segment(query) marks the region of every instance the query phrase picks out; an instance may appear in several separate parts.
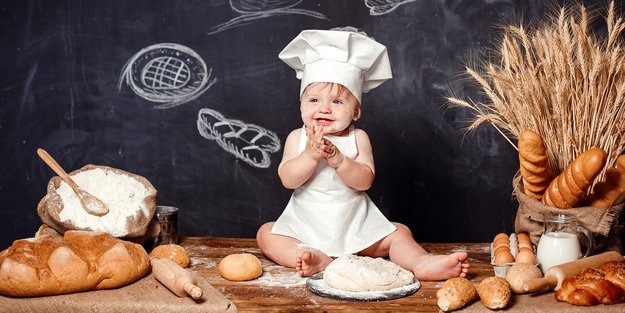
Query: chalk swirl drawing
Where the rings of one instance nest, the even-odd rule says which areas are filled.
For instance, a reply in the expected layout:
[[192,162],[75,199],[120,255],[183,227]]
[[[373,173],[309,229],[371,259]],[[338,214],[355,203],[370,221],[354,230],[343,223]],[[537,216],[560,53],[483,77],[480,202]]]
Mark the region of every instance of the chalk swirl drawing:
[[321,19],[330,20],[326,16],[318,12],[303,9],[293,8],[302,2],[304,0],[230,0],[229,2],[232,9],[241,15],[219,25],[212,27],[206,35],[210,35],[215,34],[228,29],[246,25],[255,20],[282,14],[299,14]]
[[212,68],[208,71],[205,62],[196,52],[185,46],[174,43],[159,43],[143,49],[130,58],[124,66],[118,84],[118,88],[120,92],[124,82],[128,85],[133,92],[144,99],[152,102],[161,103],[153,108],[160,109],[167,109],[194,100],[211,87],[217,81],[216,77],[211,80]]
[[367,7],[370,8],[370,15],[374,16],[379,15],[383,15],[391,12],[401,5],[412,2],[417,0],[365,0],[364,2]]
[[278,151],[281,147],[280,141],[275,133],[264,128],[253,124],[247,124],[241,121],[232,119],[227,119],[220,113],[212,109],[204,108],[198,112],[197,128],[200,134],[204,138],[216,141],[220,147],[252,166],[263,168],[267,168],[271,165],[270,154]]

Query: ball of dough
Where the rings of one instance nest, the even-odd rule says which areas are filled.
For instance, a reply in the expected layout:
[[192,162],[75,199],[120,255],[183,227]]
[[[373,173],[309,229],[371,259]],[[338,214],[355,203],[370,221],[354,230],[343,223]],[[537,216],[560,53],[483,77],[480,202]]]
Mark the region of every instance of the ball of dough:
[[363,256],[349,255],[345,255],[336,259],[326,267],[323,277],[325,283],[332,288],[348,291],[383,291],[401,287],[411,284],[415,281],[413,273],[402,268],[396,264],[382,258],[374,258]]
[[540,278],[543,276],[542,273],[538,267],[532,264],[516,263],[509,268],[506,275],[506,279],[510,285],[513,292],[517,294],[524,293],[523,286],[525,282],[529,279],[534,278]]
[[261,262],[257,257],[252,254],[246,253],[241,253],[237,254],[232,254],[227,256],[221,260],[218,267],[220,275],[224,278],[231,281],[243,281],[255,279],[262,275],[263,271]]
[[170,259],[179,265],[184,268],[188,267],[190,263],[190,259],[186,250],[186,249],[181,246],[173,244],[168,244],[166,245],[160,245],[156,247],[152,250],[150,254],[150,258],[156,257],[163,258],[168,258]]

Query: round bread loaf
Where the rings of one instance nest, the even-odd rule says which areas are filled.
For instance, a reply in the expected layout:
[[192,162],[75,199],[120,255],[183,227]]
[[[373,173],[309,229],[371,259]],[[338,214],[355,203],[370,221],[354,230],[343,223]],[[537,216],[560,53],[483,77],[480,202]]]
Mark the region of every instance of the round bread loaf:
[[129,284],[143,277],[149,270],[149,262],[148,255],[142,246],[137,244],[115,238],[105,233],[100,233],[80,231],[66,231],[64,236],[47,234],[34,238],[21,239],[14,241],[13,245],[0,253],[0,294],[15,297],[43,296],[72,293],[83,291],[116,288]]
[[158,257],[159,258],[168,258],[170,259],[179,265],[184,268],[188,267],[190,263],[190,260],[187,252],[185,248],[179,245],[171,244],[165,245],[160,245],[156,247],[152,250],[150,254],[150,258]]
[[252,254],[246,253],[240,253],[238,254],[231,254],[222,259],[219,264],[219,273],[224,278],[231,281],[242,281],[251,280],[261,276],[263,271],[261,262],[257,257]]
[[543,276],[539,268],[532,264],[516,263],[509,268],[505,278],[510,285],[512,291],[517,294],[525,293],[523,286],[527,280],[534,278],[539,278]]

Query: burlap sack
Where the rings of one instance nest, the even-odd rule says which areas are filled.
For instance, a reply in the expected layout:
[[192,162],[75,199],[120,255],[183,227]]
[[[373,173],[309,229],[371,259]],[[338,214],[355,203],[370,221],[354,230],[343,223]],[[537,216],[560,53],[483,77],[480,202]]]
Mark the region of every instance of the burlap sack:
[[576,216],[578,224],[582,225],[589,229],[594,236],[595,244],[593,254],[609,250],[618,251],[622,253],[622,245],[620,234],[623,226],[618,224],[619,217],[623,209],[624,204],[607,208],[590,207],[590,206],[565,209],[561,209],[545,205],[540,201],[531,198],[526,195],[519,175],[513,179],[514,194],[519,202],[519,207],[516,215],[515,224],[515,232],[525,232],[529,233],[532,243],[537,245],[541,235],[544,231],[543,214],[554,214],[561,213]]
[[[141,214],[129,215],[126,219],[127,234],[118,237],[126,239],[133,239],[145,235],[149,224],[153,218],[156,208],[156,197],[157,191],[148,180],[141,176],[118,169],[105,166],[90,164],[70,173],[70,176],[80,172],[100,168],[121,175],[127,175],[135,179],[145,187],[147,196],[143,200],[147,207],[149,212],[148,217]],[[37,211],[43,223],[54,229],[61,234],[68,230],[75,230],[94,231],[89,227],[78,227],[69,221],[61,221],[59,215],[63,208],[63,202],[60,195],[56,191],[61,185],[62,180],[59,176],[55,176],[50,179],[47,188],[47,193],[38,204]]]

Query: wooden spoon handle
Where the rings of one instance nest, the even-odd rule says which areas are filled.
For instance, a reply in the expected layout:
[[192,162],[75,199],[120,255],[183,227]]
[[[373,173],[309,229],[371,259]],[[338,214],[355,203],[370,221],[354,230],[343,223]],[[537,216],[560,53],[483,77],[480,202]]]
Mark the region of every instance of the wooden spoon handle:
[[56,161],[55,161],[53,157],[48,154],[44,149],[38,148],[37,153],[44,162],[58,175],[77,193],[78,186]]

